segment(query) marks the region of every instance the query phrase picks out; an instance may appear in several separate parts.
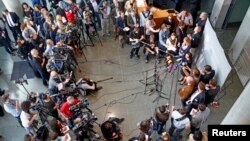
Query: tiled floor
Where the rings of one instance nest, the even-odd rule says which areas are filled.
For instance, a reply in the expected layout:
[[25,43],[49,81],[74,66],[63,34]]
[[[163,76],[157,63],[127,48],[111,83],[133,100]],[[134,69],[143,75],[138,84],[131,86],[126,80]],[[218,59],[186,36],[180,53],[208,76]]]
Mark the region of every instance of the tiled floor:
[[[124,117],[125,120],[121,126],[122,131],[124,134],[124,141],[126,141],[130,138],[137,135],[139,131],[137,127],[137,123],[142,120],[151,117],[154,112],[154,108],[159,105],[167,103],[178,106],[180,105],[178,98],[177,91],[179,87],[177,81],[179,73],[176,71],[171,75],[164,72],[163,63],[159,64],[157,68],[161,81],[162,79],[163,88],[162,92],[166,93],[166,97],[171,99],[166,100],[161,98],[159,101],[153,102],[158,95],[156,92],[150,93],[153,95],[144,94],[145,90],[145,86],[144,84],[146,77],[146,72],[148,72],[148,76],[152,76],[154,72],[154,60],[152,60],[147,64],[143,61],[142,48],[140,51],[141,59],[138,60],[134,59],[129,59],[129,55],[130,47],[122,48],[118,47],[118,41],[113,40],[111,37],[102,38],[103,46],[101,46],[97,39],[94,47],[85,47],[84,52],[87,58],[87,62],[83,62],[84,58],[78,58],[80,66],[83,71],[82,73],[76,75],[79,77],[83,74],[87,74],[94,80],[100,80],[112,77],[114,79],[98,83],[98,85],[103,86],[103,89],[98,92],[96,97],[90,96],[88,97],[90,101],[90,107],[98,117],[98,122],[101,123],[110,116],[114,115],[118,117]],[[206,130],[208,124],[219,124],[223,119],[227,112],[230,108],[241,92],[242,88],[236,75],[232,72],[230,79],[226,82],[229,86],[220,94],[224,97],[220,99],[220,106],[216,108],[211,107],[211,114],[206,124],[202,129]],[[12,72],[13,62],[19,60],[19,58],[10,56],[6,54],[3,48],[0,48],[0,65],[4,72],[0,77],[0,87],[7,90],[11,95],[11,97],[22,101],[26,99],[26,93],[22,87],[11,82],[10,81],[10,77]],[[23,129],[21,128],[13,117],[6,113],[4,117],[0,117],[0,135],[4,136],[6,141],[21,141],[25,133]],[[28,79],[29,84],[24,86],[30,91],[42,92],[47,90],[42,84],[41,79]],[[147,80],[151,82],[153,81],[152,77]],[[170,121],[168,121],[167,128],[169,127]],[[150,87],[147,91],[150,91]],[[99,130],[98,127],[95,129]]]

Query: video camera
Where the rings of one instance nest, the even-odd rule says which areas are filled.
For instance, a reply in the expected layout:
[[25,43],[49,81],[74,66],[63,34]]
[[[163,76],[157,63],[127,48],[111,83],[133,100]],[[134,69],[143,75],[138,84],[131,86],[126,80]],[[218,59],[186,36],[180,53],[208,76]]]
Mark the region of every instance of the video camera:
[[93,112],[89,109],[88,109],[89,103],[90,102],[86,99],[82,99],[79,103],[70,107],[70,112],[74,113],[76,115],[77,113],[77,115],[83,112],[80,111],[83,109],[87,109],[92,113]]
[[28,83],[27,79],[21,78],[17,79],[19,80],[15,80],[16,85],[17,84],[21,84],[22,86],[23,83],[28,84]]

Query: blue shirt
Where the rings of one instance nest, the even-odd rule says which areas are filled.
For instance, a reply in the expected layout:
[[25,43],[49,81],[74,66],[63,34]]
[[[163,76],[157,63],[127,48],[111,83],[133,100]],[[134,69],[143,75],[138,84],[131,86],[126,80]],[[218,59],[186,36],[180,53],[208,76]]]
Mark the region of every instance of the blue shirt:
[[4,103],[4,108],[7,113],[9,113],[15,117],[18,117],[20,115],[21,111],[20,109],[18,110],[16,109],[16,105],[15,100],[11,100],[11,98],[8,103]]

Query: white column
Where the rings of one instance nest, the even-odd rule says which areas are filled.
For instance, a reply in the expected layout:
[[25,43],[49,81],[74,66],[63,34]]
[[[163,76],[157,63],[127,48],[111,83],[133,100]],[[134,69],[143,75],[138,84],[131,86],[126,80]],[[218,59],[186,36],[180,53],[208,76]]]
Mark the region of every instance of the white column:
[[222,28],[222,26],[226,17],[226,15],[230,6],[232,0],[215,0],[212,12],[210,18],[211,24],[212,24],[214,28],[218,28],[218,29]]
[[8,11],[12,12],[16,12],[16,13],[21,19],[23,16],[23,14],[21,13],[23,13],[21,8],[21,4],[19,0],[2,0],[2,1],[5,6],[7,10],[8,8]]
[[249,7],[238,31],[232,43],[230,50],[231,50],[230,55],[229,54],[232,63],[235,64],[237,60],[240,56],[240,54],[244,48],[245,48],[248,53],[250,53],[250,32],[248,32],[250,20],[250,7]]
[[249,100],[250,98],[250,83],[247,84],[247,85],[232,107],[225,117],[221,124],[223,125],[230,124],[241,124],[239,125],[245,124],[249,125],[250,123],[250,114],[249,110],[250,104]]

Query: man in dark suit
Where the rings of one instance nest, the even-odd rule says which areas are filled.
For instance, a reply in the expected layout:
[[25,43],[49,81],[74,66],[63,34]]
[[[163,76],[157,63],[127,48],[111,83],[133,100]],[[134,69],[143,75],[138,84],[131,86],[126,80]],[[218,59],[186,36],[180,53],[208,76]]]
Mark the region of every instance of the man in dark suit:
[[17,41],[19,35],[20,37],[21,35],[20,24],[18,15],[14,12],[9,12],[6,8],[5,11],[4,9],[2,13],[4,17],[4,18],[10,29],[11,30],[14,37],[15,41]]
[[131,31],[132,31],[137,24],[140,24],[140,19],[138,15],[137,15],[135,11],[131,11],[131,15],[130,13],[127,17],[127,25],[130,27]]
[[189,98],[186,102],[187,106],[186,104],[186,108],[188,111],[189,113],[192,109],[192,108],[196,109],[198,108],[198,104],[206,102],[205,101],[205,84],[203,82],[199,82],[198,84],[198,88]]
[[121,47],[123,48],[125,44],[127,41],[126,31],[124,30],[127,26],[125,14],[122,10],[120,13],[120,17],[118,17],[116,21],[116,25],[118,29],[119,41]]

